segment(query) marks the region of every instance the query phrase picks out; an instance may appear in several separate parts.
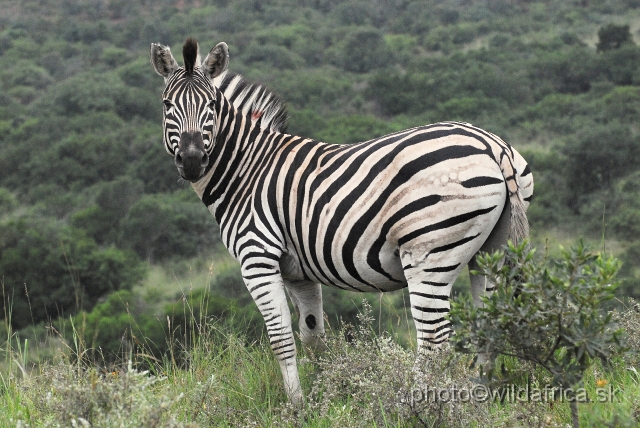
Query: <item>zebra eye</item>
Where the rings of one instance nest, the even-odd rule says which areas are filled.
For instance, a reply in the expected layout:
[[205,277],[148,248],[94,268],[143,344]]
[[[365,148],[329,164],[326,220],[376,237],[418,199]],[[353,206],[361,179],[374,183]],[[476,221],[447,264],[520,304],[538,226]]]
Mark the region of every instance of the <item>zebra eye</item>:
[[208,103],[208,108],[213,111],[214,109],[215,111],[215,100],[213,100]]
[[165,107],[167,110],[171,108],[172,106],[173,108],[173,105],[171,101],[169,100],[163,100],[163,103]]

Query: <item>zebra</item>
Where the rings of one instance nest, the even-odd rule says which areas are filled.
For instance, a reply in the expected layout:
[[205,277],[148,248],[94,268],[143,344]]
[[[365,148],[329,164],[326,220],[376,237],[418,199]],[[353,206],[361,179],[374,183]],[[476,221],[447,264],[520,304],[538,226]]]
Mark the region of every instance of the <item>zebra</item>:
[[[282,132],[288,114],[282,102],[270,91],[228,74],[229,52],[225,42],[215,45],[202,61],[196,40],[188,38],[183,47],[184,66],[179,66],[167,45],[151,44],[150,59],[154,70],[164,78],[163,141],[180,174],[191,186],[216,219],[224,245],[240,265],[243,280],[264,319],[272,350],[280,366],[287,395],[292,404],[301,405],[303,401],[296,360],[297,355],[287,294],[298,316],[302,344],[320,347],[324,333],[321,284],[363,292],[386,292],[408,287],[412,315],[416,326],[418,354],[444,344],[452,331],[447,319],[452,283],[466,265],[473,269],[478,251],[494,251],[510,239],[516,242],[528,236],[528,223],[525,212],[534,191],[531,171],[521,155],[496,135],[464,122],[444,122],[421,126],[351,145],[328,144]],[[480,297],[492,288],[482,277],[470,275],[474,304],[481,304]]]

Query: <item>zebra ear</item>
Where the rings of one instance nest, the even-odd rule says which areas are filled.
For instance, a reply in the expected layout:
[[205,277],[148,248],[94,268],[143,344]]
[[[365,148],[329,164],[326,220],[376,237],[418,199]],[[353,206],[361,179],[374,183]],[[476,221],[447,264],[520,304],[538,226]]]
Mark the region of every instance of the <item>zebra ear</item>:
[[166,79],[178,69],[179,67],[176,61],[172,55],[169,47],[158,44],[152,43],[150,49],[150,61],[155,71],[160,75]]
[[212,49],[202,63],[202,69],[205,74],[209,76],[210,79],[214,79],[224,72],[227,69],[229,61],[229,53],[227,43],[221,42]]

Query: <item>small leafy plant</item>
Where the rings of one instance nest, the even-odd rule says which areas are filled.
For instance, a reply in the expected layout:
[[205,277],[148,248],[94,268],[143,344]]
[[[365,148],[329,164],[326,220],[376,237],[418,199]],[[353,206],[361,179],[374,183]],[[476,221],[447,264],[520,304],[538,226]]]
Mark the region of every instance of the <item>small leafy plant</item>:
[[456,333],[452,340],[457,351],[476,352],[489,357],[489,367],[483,367],[483,380],[495,383],[509,377],[503,365],[501,374],[496,373],[493,363],[499,355],[516,357],[520,360],[543,368],[551,375],[553,384],[565,392],[564,396],[570,403],[573,427],[578,427],[578,414],[576,389],[581,386],[585,372],[595,360],[599,360],[606,366],[615,353],[623,349],[621,342],[623,331],[616,325],[612,314],[603,310],[602,304],[614,298],[615,286],[614,277],[621,264],[618,260],[589,252],[581,242],[569,251],[563,250],[562,257],[551,261],[550,267],[534,260],[535,251],[526,242],[516,246],[510,243],[504,251],[478,256],[479,273],[497,285],[495,293],[483,298],[484,307],[474,308],[469,297],[453,300],[450,317]]

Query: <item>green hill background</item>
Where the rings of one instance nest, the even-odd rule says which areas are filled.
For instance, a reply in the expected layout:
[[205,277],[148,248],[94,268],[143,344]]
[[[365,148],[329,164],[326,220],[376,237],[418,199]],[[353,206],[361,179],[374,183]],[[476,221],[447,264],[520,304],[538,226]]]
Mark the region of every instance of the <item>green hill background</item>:
[[[216,223],[186,183],[181,182],[161,143],[161,80],[149,66],[148,49],[151,42],[167,43],[178,53],[186,37],[197,37],[204,51],[224,40],[231,50],[230,70],[273,89],[287,102],[291,115],[288,132],[329,142],[352,143],[409,127],[442,120],[464,120],[496,133],[517,148],[530,163],[535,179],[535,197],[529,211],[534,244],[552,249],[583,237],[595,247],[622,258],[620,297],[640,297],[640,138],[638,125],[640,100],[640,0],[523,1],[519,0],[378,0],[372,1],[302,0],[155,1],[141,0],[5,0],[0,10],[0,277],[3,289],[5,329],[41,338],[47,327],[75,319],[89,345],[111,356],[130,352],[134,335],[144,336],[157,359],[171,348],[165,338],[174,328],[163,321],[169,316],[183,335],[188,334],[186,316],[178,314],[187,301],[190,308],[231,323],[246,322],[261,335],[260,321],[235,265],[220,244]],[[410,337],[405,294],[369,296],[380,329],[390,328]],[[363,296],[326,289],[325,308],[330,322],[355,319]],[[455,291],[465,290],[466,279],[460,278]]]

